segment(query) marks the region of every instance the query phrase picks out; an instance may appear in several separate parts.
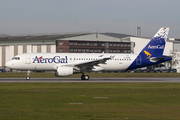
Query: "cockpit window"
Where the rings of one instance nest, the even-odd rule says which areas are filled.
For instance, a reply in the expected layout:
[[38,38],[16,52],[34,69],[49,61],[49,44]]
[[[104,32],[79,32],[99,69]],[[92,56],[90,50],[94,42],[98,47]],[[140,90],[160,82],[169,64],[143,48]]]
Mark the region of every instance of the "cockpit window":
[[12,60],[20,60],[20,57],[13,57]]

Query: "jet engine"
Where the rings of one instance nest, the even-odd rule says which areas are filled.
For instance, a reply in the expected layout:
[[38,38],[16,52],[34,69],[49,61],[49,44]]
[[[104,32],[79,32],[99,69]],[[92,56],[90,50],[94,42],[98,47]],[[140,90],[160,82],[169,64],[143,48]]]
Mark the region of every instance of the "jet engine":
[[65,76],[69,76],[73,75],[73,67],[68,67],[60,66],[59,68],[58,66],[56,73],[55,71],[55,76],[63,76],[61,77]]

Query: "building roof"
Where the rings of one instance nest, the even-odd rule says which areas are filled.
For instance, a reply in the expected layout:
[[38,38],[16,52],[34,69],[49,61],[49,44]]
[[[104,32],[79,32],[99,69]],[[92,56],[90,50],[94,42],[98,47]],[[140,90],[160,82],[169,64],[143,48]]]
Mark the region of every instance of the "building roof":
[[[54,40],[66,38],[72,37],[76,37],[79,36],[93,34],[91,33],[74,33],[76,34],[70,33],[72,34],[54,34],[48,35],[50,34],[42,35],[30,35],[14,36],[8,36],[0,37],[0,42],[9,42],[11,41],[16,42],[31,41],[38,40],[36,41],[41,40],[39,41],[48,40]],[[118,33],[99,33],[101,34],[117,38],[121,38],[133,36],[133,35],[122,34]]]
[[125,34],[117,33],[100,33],[102,34],[113,37],[118,38],[132,37],[136,37],[137,36]]
[[18,42],[23,41],[27,41],[42,40],[40,41],[45,40],[55,40],[60,38],[64,38],[76,36],[79,36],[84,35],[89,33],[83,33],[81,34],[63,34],[49,35],[31,35],[17,36],[12,36],[4,37],[0,37],[0,42],[5,42],[14,41]]

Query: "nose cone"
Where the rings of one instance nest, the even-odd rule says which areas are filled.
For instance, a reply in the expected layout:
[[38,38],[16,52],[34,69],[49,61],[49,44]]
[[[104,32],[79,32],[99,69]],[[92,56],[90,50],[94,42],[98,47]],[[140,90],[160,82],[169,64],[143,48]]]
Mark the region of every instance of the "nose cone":
[[9,62],[6,62],[5,66],[9,68],[13,67],[12,66],[12,65],[11,61],[7,61]]

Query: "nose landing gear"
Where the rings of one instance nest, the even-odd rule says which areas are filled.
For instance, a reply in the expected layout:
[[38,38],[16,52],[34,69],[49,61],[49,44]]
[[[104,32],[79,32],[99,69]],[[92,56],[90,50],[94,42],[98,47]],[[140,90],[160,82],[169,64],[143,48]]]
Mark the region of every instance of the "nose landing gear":
[[30,71],[27,71],[27,75],[26,80],[30,80]]

